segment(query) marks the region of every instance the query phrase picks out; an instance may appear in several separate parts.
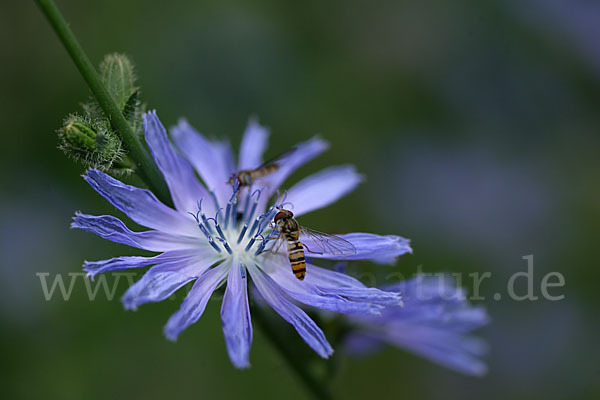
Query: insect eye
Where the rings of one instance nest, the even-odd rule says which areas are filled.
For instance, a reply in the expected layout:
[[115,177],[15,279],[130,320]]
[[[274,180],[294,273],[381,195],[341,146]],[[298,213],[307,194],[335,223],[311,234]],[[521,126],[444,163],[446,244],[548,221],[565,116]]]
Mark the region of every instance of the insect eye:
[[280,211],[275,215],[274,220],[276,222],[281,219],[286,217],[286,213],[282,211]]

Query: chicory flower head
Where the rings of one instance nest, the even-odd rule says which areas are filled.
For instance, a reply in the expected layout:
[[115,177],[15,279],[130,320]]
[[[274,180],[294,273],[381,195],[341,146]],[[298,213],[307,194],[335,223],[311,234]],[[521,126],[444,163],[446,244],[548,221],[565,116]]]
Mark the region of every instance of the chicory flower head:
[[[219,287],[226,286],[221,308],[222,325],[229,357],[237,368],[249,367],[249,354],[253,337],[248,295],[248,280],[252,281],[262,299],[295,328],[308,345],[325,359],[334,352],[323,332],[296,303],[334,312],[362,315],[377,314],[386,307],[402,304],[399,292],[369,288],[347,275],[318,267],[307,261],[305,280],[300,281],[293,276],[286,251],[266,250],[269,226],[277,210],[276,206],[289,205],[296,216],[327,206],[352,190],[361,182],[361,177],[352,166],[330,168],[308,177],[288,190],[285,202],[278,195],[273,206],[268,207],[268,201],[292,172],[328,148],[328,144],[317,137],[300,144],[280,161],[280,168],[256,182],[252,187],[238,188],[227,183],[231,175],[238,171],[259,167],[267,142],[268,132],[252,120],[244,134],[237,166],[230,146],[225,142],[209,140],[183,121],[170,131],[176,148],[171,145],[166,131],[154,111],[144,115],[145,138],[153,157],[168,185],[175,208],[171,208],[160,202],[150,191],[127,185],[95,169],[89,170],[84,177],[93,188],[137,224],[147,227],[147,231],[133,232],[117,217],[76,214],[72,227],[86,230],[112,241],[159,253],[153,257],[127,256],[85,263],[83,268],[91,278],[103,272],[152,266],[141,279],[129,288],[122,298],[125,308],[134,309],[145,303],[162,301],[190,282],[195,282],[178,311],[169,318],[164,330],[167,339],[175,340],[183,330],[200,318],[213,292]],[[408,240],[395,236],[381,236],[364,233],[354,233],[340,236],[353,244],[356,250],[355,255],[342,257],[327,253],[309,255],[329,259],[367,259],[382,263],[393,262],[396,257],[410,251]]]
[[356,355],[370,354],[387,344],[401,348],[454,370],[470,375],[480,376],[486,373],[487,367],[480,359],[487,351],[486,343],[480,339],[469,335],[472,331],[485,325],[490,321],[484,308],[471,306],[467,301],[465,291],[455,286],[454,282],[446,275],[434,276],[419,275],[415,278],[387,286],[384,290],[403,293],[404,307],[388,307],[379,315],[359,315],[347,316],[353,328],[347,336],[344,344],[349,353]]

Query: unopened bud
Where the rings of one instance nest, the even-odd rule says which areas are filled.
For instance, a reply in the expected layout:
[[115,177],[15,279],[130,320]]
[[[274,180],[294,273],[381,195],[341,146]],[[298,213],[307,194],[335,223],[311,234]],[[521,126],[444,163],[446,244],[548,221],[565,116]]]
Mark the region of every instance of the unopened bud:
[[121,143],[117,135],[111,130],[109,125],[102,122],[99,124],[95,123],[89,118],[76,115],[70,115],[65,121],[62,128],[58,131],[59,143],[59,148],[69,156],[84,163],[88,167],[98,168],[104,170],[110,169],[114,163],[122,158],[123,152],[121,148]]
[[109,92],[117,104],[120,110],[123,110],[129,99],[137,89],[135,86],[135,75],[133,65],[126,55],[115,53],[106,55],[100,66],[101,77]]
[[91,152],[95,150],[97,134],[90,124],[83,119],[77,116],[70,116],[65,122],[62,132],[62,137],[65,141],[64,145],[71,147],[76,150]]

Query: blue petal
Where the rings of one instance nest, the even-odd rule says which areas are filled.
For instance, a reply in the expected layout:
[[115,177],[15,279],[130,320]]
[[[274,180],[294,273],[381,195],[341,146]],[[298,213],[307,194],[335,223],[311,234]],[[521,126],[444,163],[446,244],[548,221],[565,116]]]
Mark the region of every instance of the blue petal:
[[171,129],[172,136],[179,149],[192,164],[206,185],[208,189],[214,192],[218,200],[221,207],[224,207],[232,194],[232,187],[226,184],[230,177],[235,171],[235,166],[233,160],[233,155],[229,144],[225,142],[215,142],[207,140],[204,136],[192,128],[186,121],[182,120],[177,126]]
[[290,301],[276,283],[266,274],[262,272],[254,266],[249,266],[249,271],[253,278],[253,282],[264,299],[279,315],[292,325],[309,346],[323,358],[327,358],[333,353],[333,349],[325,337],[324,333],[306,313]]
[[[410,325],[396,326],[388,332],[383,333],[376,330],[352,331],[347,335],[344,341],[344,347],[352,355],[364,356],[380,349],[383,344],[387,343],[398,347],[446,367],[468,375],[481,376],[487,372],[487,366],[479,359],[487,352],[487,347],[483,341],[477,338],[460,335],[449,331],[426,329],[417,325]],[[382,326],[381,321],[376,327]]]
[[[329,253],[307,253],[306,255],[312,258],[322,258],[338,260],[370,260],[377,263],[386,264],[393,264],[398,256],[408,253],[412,253],[409,240],[399,236],[391,235],[384,236],[366,233],[351,233],[338,235],[340,237],[351,243],[355,247],[356,251],[355,255],[341,256]],[[300,240],[307,248],[314,249],[318,249],[321,247],[314,243],[313,239],[305,235],[301,235]]]
[[483,375],[486,371],[486,365],[479,359],[487,350],[485,343],[479,339],[466,334],[488,323],[489,319],[483,308],[470,306],[465,298],[463,291],[455,287],[451,280],[446,277],[419,277],[392,285],[393,290],[403,290],[405,295],[405,307],[387,307],[380,316],[353,316],[348,319],[354,322],[356,330],[351,333],[346,344],[351,352],[357,345],[362,352],[361,341],[368,341],[370,346],[374,340],[397,346],[452,369],[471,375]]
[[318,137],[315,137],[307,141],[299,144],[295,146],[294,151],[290,152],[284,159],[280,160],[280,168],[267,178],[272,191],[273,193],[285,180],[285,179],[300,167],[319,155],[329,147],[328,143]]
[[239,259],[234,256],[231,266],[227,281],[227,285],[223,300],[221,311],[222,324],[228,353],[231,361],[238,368],[245,368],[249,367],[249,355],[252,339],[252,328],[249,309],[247,290],[247,276],[245,273],[245,268],[239,263]]
[[[261,267],[290,297],[305,304],[322,309],[335,312],[354,314],[378,314],[385,306],[402,304],[399,293],[385,291],[374,288],[360,287],[336,287],[327,282],[323,286],[319,286],[320,281],[314,278],[311,280],[317,284],[310,283],[307,279],[300,281],[295,277],[289,267],[289,262],[283,257],[263,259]],[[307,266],[306,277],[310,276],[312,270],[311,266]]]
[[401,293],[397,292],[391,292],[385,291],[375,288],[334,288],[328,287],[320,288],[317,286],[322,294],[329,296],[338,296],[353,302],[374,304],[384,306],[395,306],[400,307],[403,305]]
[[281,285],[286,294],[295,300],[307,305],[320,309],[338,313],[351,314],[379,314],[383,307],[372,302],[360,301],[356,301],[334,293],[321,292],[313,287],[307,287],[303,288],[299,286],[295,288]]
[[88,171],[84,177],[89,184],[99,193],[118,209],[126,214],[135,222],[143,226],[169,233],[183,235],[194,236],[198,235],[198,229],[192,217],[180,213],[164,205],[155,197],[153,193],[147,190],[134,187],[123,183],[98,170],[93,169]]
[[448,323],[451,324],[454,332],[461,333],[469,332],[482,327],[490,323],[490,318],[485,308],[483,307],[472,307],[470,308],[464,308],[459,310],[455,310],[448,319]]
[[292,187],[287,193],[286,201],[293,205],[292,210],[295,216],[299,216],[306,213],[325,207],[333,203],[351,191],[363,180],[363,176],[357,173],[354,166],[340,166],[338,167],[333,167],[323,170],[304,179]]
[[149,269],[140,280],[130,287],[122,297],[122,301],[126,309],[135,309],[144,303],[161,301],[167,298],[184,285],[196,279],[204,273],[209,267],[217,262],[220,258],[217,252],[212,252],[210,256],[195,260],[186,259],[160,264]]
[[385,309],[385,318],[390,321],[398,320],[435,327],[448,331],[459,333],[468,332],[481,327],[489,323],[489,318],[484,308],[470,306],[466,298],[465,291],[456,285],[453,279],[446,274],[431,276],[420,275],[415,278],[387,286],[384,290],[402,291],[405,305],[402,309],[394,308]]
[[176,250],[169,251],[153,257],[129,256],[124,256],[98,261],[86,261],[83,266],[84,271],[86,271],[88,276],[93,280],[96,275],[104,272],[128,269],[140,268],[151,265],[168,262],[187,260],[191,262],[215,252],[211,249],[207,248],[192,248],[194,249]]
[[182,332],[189,326],[197,321],[201,317],[212,294],[226,276],[230,266],[227,262],[222,264],[209,270],[197,279],[178,311],[170,317],[165,327],[164,332],[166,336],[169,340],[175,341]]
[[380,350],[386,345],[378,335],[374,335],[364,332],[352,332],[346,336],[344,340],[344,346],[346,351],[351,355],[355,357],[367,357]]
[[415,326],[408,326],[404,329],[396,329],[386,335],[386,341],[430,360],[444,366],[466,374],[478,376],[484,375],[487,371],[485,363],[478,358],[482,356],[486,353],[487,347],[483,341],[477,338],[447,332],[437,329],[431,329]]
[[421,274],[414,278],[398,282],[382,287],[382,289],[390,291],[397,291],[403,293],[403,298],[407,307],[421,307],[436,304],[445,306],[464,303],[466,299],[466,293],[462,288],[457,286],[451,276],[447,274]]
[[334,271],[319,267],[309,263],[306,264],[307,272],[305,281],[313,284],[317,284],[321,287],[336,287],[359,288],[367,287],[362,282],[350,276],[343,273]]
[[104,272],[128,269],[142,268],[155,263],[155,257],[125,256],[104,260],[90,262],[86,260],[84,263],[83,268],[89,278],[93,280],[96,275]]
[[241,144],[239,157],[238,170],[253,169],[262,164],[262,157],[267,145],[269,133],[267,129],[260,125],[253,117],[249,122],[244,134]]
[[162,173],[170,190],[171,196],[176,208],[184,213],[197,211],[197,205],[198,201],[204,198],[208,198],[208,193],[196,177],[190,164],[176,153],[172,147],[168,139],[166,130],[156,115],[156,110],[145,114],[143,119],[146,140],[155,161]]
[[338,295],[321,292],[313,287],[302,287],[298,286],[294,288],[282,285],[278,282],[288,296],[302,303],[316,308],[333,312],[349,314],[377,314],[382,310],[383,306],[369,302],[357,302]]
[[157,251],[161,252],[170,250],[196,248],[201,248],[207,246],[206,242],[196,238],[187,237],[174,235],[152,230],[143,232],[133,232],[126,227],[122,221],[115,217],[111,216],[95,216],[76,213],[70,227],[86,230],[111,241],[142,249],[152,251]]
[[307,141],[299,144],[287,156],[280,160],[280,169],[262,179],[258,188],[262,190],[257,211],[259,213],[266,209],[266,206],[269,199],[278,189],[289,176],[300,167],[320,154],[328,148],[329,144],[317,136]]

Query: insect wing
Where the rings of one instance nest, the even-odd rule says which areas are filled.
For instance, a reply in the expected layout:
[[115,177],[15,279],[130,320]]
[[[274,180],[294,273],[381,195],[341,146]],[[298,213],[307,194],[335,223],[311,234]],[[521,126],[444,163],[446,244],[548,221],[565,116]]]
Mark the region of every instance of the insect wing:
[[296,147],[294,147],[264,162],[254,170],[257,171],[264,169],[270,168],[270,167],[275,165],[279,166],[280,162],[281,161],[285,158],[291,154],[296,151]]
[[303,244],[309,252],[316,254],[331,254],[337,256],[351,256],[356,254],[356,249],[351,243],[337,236],[320,232],[304,227],[300,227],[301,233],[305,235],[307,240],[301,240]]

